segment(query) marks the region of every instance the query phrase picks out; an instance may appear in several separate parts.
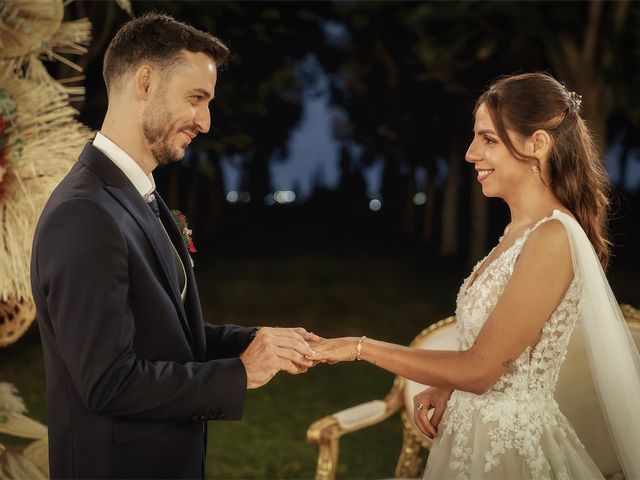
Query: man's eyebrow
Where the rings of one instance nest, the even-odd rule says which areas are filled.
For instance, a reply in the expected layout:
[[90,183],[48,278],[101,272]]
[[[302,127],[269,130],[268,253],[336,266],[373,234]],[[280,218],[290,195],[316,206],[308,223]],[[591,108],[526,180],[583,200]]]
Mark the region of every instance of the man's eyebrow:
[[213,98],[210,93],[210,92],[203,88],[195,88],[188,91],[191,93],[197,93],[203,95],[204,97],[209,99],[212,100]]

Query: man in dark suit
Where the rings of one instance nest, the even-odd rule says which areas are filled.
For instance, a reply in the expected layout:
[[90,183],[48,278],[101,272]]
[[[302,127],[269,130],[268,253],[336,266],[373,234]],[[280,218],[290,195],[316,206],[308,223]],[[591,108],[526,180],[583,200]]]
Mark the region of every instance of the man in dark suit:
[[314,337],[303,329],[253,328],[204,324],[190,257],[178,227],[156,189],[151,172],[158,165],[180,160],[193,137],[210,129],[209,101],[213,100],[218,67],[226,60],[229,51],[217,38],[163,15],[149,14],[124,24],[106,51],[103,70],[110,103],[102,128],[52,195],[39,220],[34,239],[31,268],[31,277],[46,365],[51,478],[203,478],[206,443],[206,420],[241,418],[247,388],[260,387],[280,371],[300,373],[312,365],[313,354],[306,341]]

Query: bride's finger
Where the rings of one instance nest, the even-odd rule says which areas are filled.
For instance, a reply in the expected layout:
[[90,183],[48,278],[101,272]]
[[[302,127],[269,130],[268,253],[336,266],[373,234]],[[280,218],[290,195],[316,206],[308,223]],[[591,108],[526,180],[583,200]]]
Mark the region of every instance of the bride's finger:
[[315,333],[307,331],[305,328],[301,327],[296,327],[292,329],[306,341],[308,342],[313,341],[318,341],[322,339],[322,338],[315,334]]
[[[427,414],[429,410],[428,403],[419,402],[414,409],[414,420],[420,431],[426,435],[430,438],[434,438],[436,433],[434,426],[430,422]],[[428,407],[419,408],[421,404]]]
[[444,405],[439,407],[435,407],[435,410],[431,418],[430,422],[435,428],[437,433],[437,429],[444,414],[445,408],[446,408],[446,404]]
[[320,349],[314,349],[314,351],[305,355],[306,358],[312,361],[324,361],[329,360],[331,356],[328,353],[324,352]]
[[310,354],[304,355],[296,351],[289,348],[277,347],[275,351],[277,356],[282,359],[287,360],[301,366],[308,367],[306,368],[313,366],[313,360]]
[[418,422],[416,422],[419,426],[421,430],[428,438],[432,439],[436,436],[436,431],[434,427],[430,423],[428,419],[427,414],[420,412],[418,415]]

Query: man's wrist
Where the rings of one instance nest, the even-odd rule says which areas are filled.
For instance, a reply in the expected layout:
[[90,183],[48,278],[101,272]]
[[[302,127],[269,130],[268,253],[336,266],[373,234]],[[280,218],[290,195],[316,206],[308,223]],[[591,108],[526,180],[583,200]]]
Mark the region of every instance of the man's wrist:
[[260,328],[261,327],[255,327],[251,332],[249,336],[248,344],[250,344],[255,338]]

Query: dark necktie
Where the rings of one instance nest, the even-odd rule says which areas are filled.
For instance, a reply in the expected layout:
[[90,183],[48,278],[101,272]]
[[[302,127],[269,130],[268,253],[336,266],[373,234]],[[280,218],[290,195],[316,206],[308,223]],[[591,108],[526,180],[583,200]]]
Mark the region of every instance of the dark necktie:
[[155,197],[154,193],[152,193],[147,196],[146,201],[149,206],[157,218],[160,219],[160,215],[158,203],[156,198]]
[[160,218],[160,215],[158,203],[154,193],[150,193],[145,199],[147,203],[157,218],[166,234],[173,253],[173,258],[178,280],[180,292],[182,296],[186,282],[185,270],[183,264],[164,227]]

